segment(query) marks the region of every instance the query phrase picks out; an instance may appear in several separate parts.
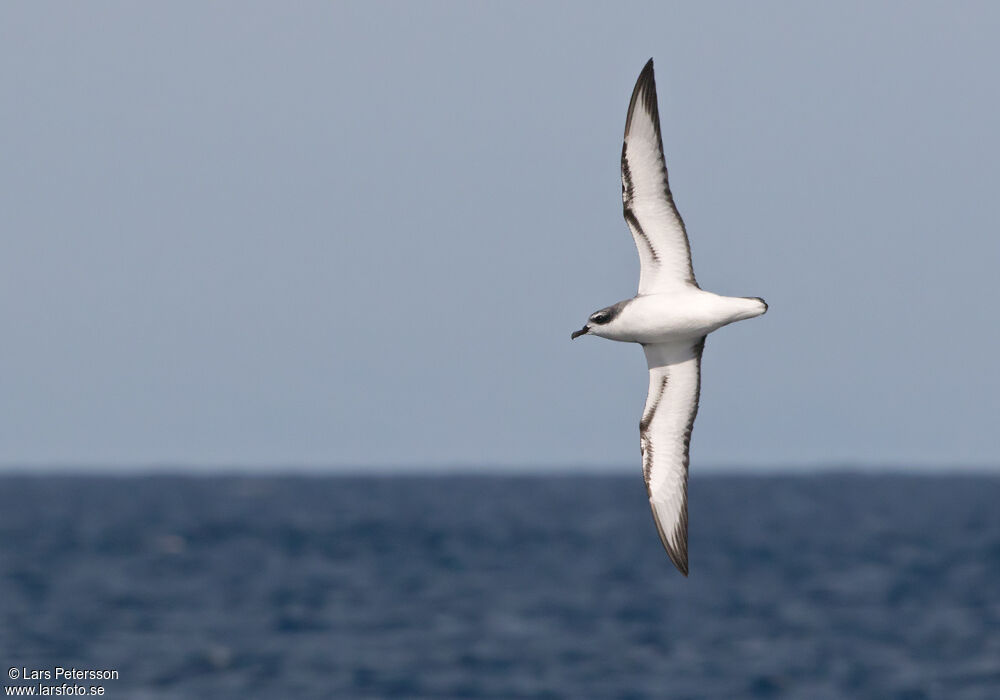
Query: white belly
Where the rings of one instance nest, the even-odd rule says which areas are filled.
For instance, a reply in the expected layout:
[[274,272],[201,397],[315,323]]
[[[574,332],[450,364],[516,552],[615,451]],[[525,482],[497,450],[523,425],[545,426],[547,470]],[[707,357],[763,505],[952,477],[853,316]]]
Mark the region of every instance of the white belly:
[[726,297],[696,289],[676,294],[640,296],[631,301],[613,322],[595,334],[619,341],[645,343],[659,343],[698,338],[734,321],[761,315],[766,308],[759,300],[736,297]]

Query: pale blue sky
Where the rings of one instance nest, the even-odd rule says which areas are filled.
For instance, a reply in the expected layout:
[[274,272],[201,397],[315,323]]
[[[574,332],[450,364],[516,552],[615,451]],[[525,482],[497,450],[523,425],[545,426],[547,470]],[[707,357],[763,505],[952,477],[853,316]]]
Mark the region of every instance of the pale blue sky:
[[998,303],[1000,144],[1000,5],[993,3],[343,3],[23,3],[0,5],[0,324],[0,465],[402,467],[483,466],[639,469],[637,426],[647,382],[641,350],[592,338],[568,340],[591,311],[634,294],[638,261],[621,214],[618,164],[625,111],[634,80],[647,58],[655,57],[666,153],[676,200],[688,226],[699,283],[715,292],[766,297],[769,315],[713,334],[705,350],[702,407],[691,448],[693,469],[842,464],[986,466],[1000,464],[1000,329]]

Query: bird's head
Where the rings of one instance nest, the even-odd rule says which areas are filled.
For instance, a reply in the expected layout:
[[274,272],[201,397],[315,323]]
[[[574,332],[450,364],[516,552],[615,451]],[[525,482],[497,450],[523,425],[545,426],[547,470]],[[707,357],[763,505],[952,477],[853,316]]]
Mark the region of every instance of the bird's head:
[[609,332],[613,332],[614,323],[627,302],[620,302],[616,304],[599,310],[593,313],[589,316],[588,321],[582,329],[572,333],[570,338],[574,339],[583,335],[590,334],[602,337],[609,337]]

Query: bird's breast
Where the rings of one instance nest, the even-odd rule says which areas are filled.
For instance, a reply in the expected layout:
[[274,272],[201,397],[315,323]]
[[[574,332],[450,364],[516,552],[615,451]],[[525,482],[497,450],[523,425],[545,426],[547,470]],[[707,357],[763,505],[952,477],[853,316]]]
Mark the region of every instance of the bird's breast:
[[700,337],[725,323],[721,310],[715,309],[711,298],[702,298],[703,292],[672,295],[652,295],[637,297],[626,306],[616,320],[616,339],[646,344],[667,342]]

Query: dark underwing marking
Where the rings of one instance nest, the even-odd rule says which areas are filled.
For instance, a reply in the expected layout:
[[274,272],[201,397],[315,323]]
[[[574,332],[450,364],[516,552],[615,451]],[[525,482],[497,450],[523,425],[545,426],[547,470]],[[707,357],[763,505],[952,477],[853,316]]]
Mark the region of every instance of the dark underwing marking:
[[658,254],[651,241],[643,229],[633,211],[626,206],[624,209],[624,217],[637,238],[645,244],[649,251],[651,258],[654,263],[659,263],[660,259]]
[[656,395],[647,411],[640,421],[640,431],[645,432],[648,428],[653,418],[665,391],[668,381],[668,376],[665,372],[661,379]]
[[653,464],[653,443],[648,431],[660,403],[664,395],[668,382],[668,375],[665,371],[662,377],[656,394],[640,421],[640,443],[644,481],[649,492],[650,477]]
[[696,382],[694,400],[690,408],[685,430],[684,435],[684,444],[683,461],[686,482],[689,463],[689,445],[694,422],[699,408],[700,400],[700,389],[701,377],[700,366],[706,338],[708,336],[703,336],[694,346],[693,351],[696,358]]
[[630,167],[627,158],[627,143],[623,143],[621,161],[622,183],[622,193],[623,205],[630,205],[633,199],[634,193],[634,186]]

